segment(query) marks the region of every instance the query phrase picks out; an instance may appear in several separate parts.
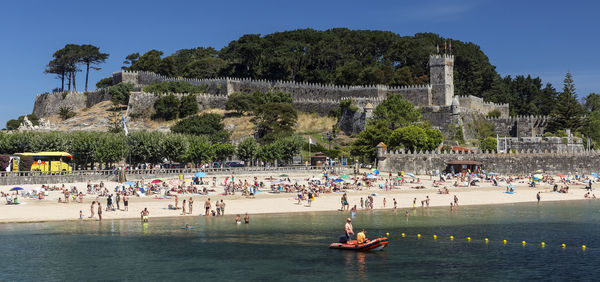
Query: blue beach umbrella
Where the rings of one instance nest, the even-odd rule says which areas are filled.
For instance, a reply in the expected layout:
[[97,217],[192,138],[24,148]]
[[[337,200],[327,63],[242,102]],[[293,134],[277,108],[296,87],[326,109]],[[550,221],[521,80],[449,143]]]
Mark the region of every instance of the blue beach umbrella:
[[337,178],[339,179],[336,179],[332,182],[342,182],[345,180],[341,179]]
[[498,174],[494,172],[490,172],[490,173],[487,174],[489,175],[496,175]]
[[134,185],[137,183],[130,181],[122,183],[125,185],[132,186],[130,185]]
[[592,173],[592,177],[593,176],[597,178],[599,178],[599,175],[596,173]]
[[194,177],[201,178],[201,177],[205,177],[207,176],[205,172],[198,172],[194,174]]
[[373,179],[377,178],[375,175],[371,174],[370,174],[365,177],[368,179]]
[[412,178],[416,178],[416,176],[412,173],[409,172],[405,174]]
[[11,188],[10,191],[12,191],[25,190],[23,188],[19,187],[13,187],[15,188]]

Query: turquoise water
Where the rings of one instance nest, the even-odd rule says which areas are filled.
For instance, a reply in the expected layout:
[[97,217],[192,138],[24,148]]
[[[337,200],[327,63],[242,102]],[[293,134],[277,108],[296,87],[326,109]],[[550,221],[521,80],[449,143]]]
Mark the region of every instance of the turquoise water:
[[[252,216],[250,225],[236,225],[232,216],[221,218],[190,217],[167,219],[152,219],[146,226],[135,220],[118,220],[101,222],[58,222],[23,224],[0,224],[1,260],[3,264],[0,280],[86,281],[95,280],[213,280],[310,281],[316,279],[324,281],[346,280],[363,281],[418,280],[476,280],[480,281],[549,279],[556,280],[598,280],[596,275],[600,260],[600,201],[574,201],[555,203],[460,207],[453,215],[446,208],[416,209],[406,221],[404,209],[395,214],[390,211],[360,212],[353,221],[355,229],[367,228],[367,237],[372,238],[390,232],[390,245],[383,252],[363,253],[328,249],[328,244],[338,239],[348,214],[339,212]],[[192,230],[180,229],[187,223],[194,225]],[[543,240],[547,245],[544,249],[538,245]],[[587,245],[587,250],[581,251],[581,244]],[[509,240],[507,245],[501,244],[504,239]],[[565,249],[560,248],[561,243],[568,245]],[[431,237],[438,234],[437,241]],[[489,243],[483,241],[487,236]]]

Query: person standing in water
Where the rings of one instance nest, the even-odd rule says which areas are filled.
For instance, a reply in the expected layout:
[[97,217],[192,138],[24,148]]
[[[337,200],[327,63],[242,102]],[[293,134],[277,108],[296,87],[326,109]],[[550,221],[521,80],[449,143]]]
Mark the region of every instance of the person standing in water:
[[204,206],[205,208],[205,216],[208,216],[209,215],[210,207],[211,207],[210,198],[208,198],[205,202]]
[[89,218],[94,218],[95,210],[95,203],[97,202],[93,201],[91,204],[90,209],[91,214]]
[[192,214],[193,204],[193,199],[191,196],[188,201],[189,208],[188,213],[191,214]]
[[224,215],[225,204],[222,198],[221,200],[220,208],[221,212],[221,216],[225,216]]
[[248,213],[245,213],[245,217],[244,218],[245,224],[249,224],[250,217],[249,217]]
[[99,221],[103,220],[102,219],[102,208],[100,203],[98,203],[98,211]]
[[539,191],[536,196],[537,200],[538,205],[539,204],[541,199],[541,195]]

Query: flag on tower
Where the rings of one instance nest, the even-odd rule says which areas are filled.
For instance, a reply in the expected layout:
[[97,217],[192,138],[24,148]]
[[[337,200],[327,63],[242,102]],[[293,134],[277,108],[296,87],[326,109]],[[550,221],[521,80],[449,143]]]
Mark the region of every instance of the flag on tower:
[[313,138],[309,137],[309,144],[315,145],[316,143],[311,139]]
[[444,45],[444,50],[446,53],[447,47],[447,43],[445,40]]
[[450,39],[449,46],[449,51],[452,52],[452,46],[451,41]]
[[122,119],[122,124],[125,135],[128,136],[128,130],[126,125],[125,114],[123,114]]

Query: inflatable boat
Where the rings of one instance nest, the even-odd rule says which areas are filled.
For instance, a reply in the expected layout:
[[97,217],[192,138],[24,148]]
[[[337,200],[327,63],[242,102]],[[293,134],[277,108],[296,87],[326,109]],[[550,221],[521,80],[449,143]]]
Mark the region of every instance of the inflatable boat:
[[331,243],[329,247],[332,249],[340,249],[356,251],[379,251],[384,249],[388,245],[389,241],[387,237],[382,237],[359,244],[356,243],[356,240],[351,240],[345,243]]

